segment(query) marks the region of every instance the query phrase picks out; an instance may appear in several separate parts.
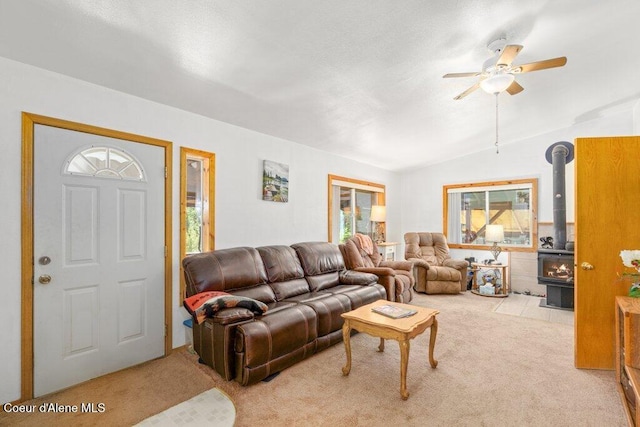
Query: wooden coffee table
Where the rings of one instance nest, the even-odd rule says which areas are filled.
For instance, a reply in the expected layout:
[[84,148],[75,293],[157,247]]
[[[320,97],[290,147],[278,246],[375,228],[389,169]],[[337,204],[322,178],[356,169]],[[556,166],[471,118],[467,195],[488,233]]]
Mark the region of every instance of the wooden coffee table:
[[[349,375],[351,368],[351,354],[350,337],[352,329],[380,338],[379,351],[384,351],[384,339],[392,339],[398,341],[401,355],[400,378],[401,383],[400,392],[402,399],[406,400],[409,396],[406,384],[406,378],[410,347],[410,340],[424,332],[430,326],[429,360],[431,367],[435,368],[438,362],[434,358],[433,354],[437,332],[437,324],[436,316],[440,312],[437,310],[383,300],[379,300],[341,315],[345,321],[342,329],[347,359],[346,365],[341,369],[344,376]],[[409,308],[417,311],[417,313],[409,317],[397,319],[390,318],[372,311],[373,307],[387,304],[405,308]]]

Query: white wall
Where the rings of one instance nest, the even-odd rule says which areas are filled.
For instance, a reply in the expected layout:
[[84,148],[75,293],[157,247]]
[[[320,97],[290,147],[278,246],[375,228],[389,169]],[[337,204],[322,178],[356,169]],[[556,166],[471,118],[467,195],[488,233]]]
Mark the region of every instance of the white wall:
[[[179,255],[179,147],[184,146],[216,153],[216,247],[253,246],[327,240],[327,174],[335,174],[385,184],[387,191],[389,240],[401,240],[399,175],[290,142],[230,125],[30,66],[0,58],[0,141],[2,165],[0,169],[0,196],[3,206],[0,222],[0,235],[3,243],[0,247],[0,296],[0,398],[0,403],[20,398],[20,335],[21,237],[20,233],[21,173],[21,111],[28,112],[172,141],[174,161],[173,200],[173,253]],[[289,204],[261,201],[262,163],[264,159],[290,164],[290,181]],[[183,310],[178,299],[179,259],[175,254],[173,262],[174,303],[173,324],[174,348],[184,344]]]
[[639,101],[634,105],[633,112],[633,134],[635,135],[639,135],[640,133],[640,101]]
[[[487,140],[487,149],[451,161],[429,166],[404,173],[401,180],[402,211],[401,221],[403,233],[410,231],[443,231],[442,186],[448,184],[492,181],[521,178],[538,178],[538,222],[553,222],[552,175],[552,165],[546,161],[545,154],[548,147],[557,141],[567,141],[574,143],[574,138],[594,136],[629,135],[633,134],[633,111],[628,111],[610,115],[522,140],[501,142],[498,155],[492,142]],[[567,221],[574,222],[574,162],[566,165]],[[451,252],[462,259],[473,255],[478,259],[485,259],[489,253],[481,251],[455,250]],[[404,253],[403,247],[400,253]]]

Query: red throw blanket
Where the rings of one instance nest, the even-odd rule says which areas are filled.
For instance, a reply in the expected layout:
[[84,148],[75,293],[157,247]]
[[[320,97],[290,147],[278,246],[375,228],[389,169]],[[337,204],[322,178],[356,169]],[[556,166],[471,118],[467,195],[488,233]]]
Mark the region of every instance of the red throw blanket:
[[183,301],[183,305],[192,316],[194,320],[197,324],[201,324],[206,317],[210,317],[223,308],[234,307],[242,307],[250,310],[255,314],[259,315],[264,314],[267,310],[267,305],[259,301],[249,298],[218,291],[210,291],[197,294],[187,298]]

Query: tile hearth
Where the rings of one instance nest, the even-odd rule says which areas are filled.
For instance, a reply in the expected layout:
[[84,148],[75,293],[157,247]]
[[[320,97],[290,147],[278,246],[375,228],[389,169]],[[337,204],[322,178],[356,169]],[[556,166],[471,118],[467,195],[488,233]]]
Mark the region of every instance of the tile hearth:
[[527,295],[511,293],[508,298],[503,298],[498,306],[493,311],[498,313],[542,320],[557,323],[562,323],[572,325],[574,324],[574,312],[572,311],[544,307],[540,307],[540,302],[545,298]]

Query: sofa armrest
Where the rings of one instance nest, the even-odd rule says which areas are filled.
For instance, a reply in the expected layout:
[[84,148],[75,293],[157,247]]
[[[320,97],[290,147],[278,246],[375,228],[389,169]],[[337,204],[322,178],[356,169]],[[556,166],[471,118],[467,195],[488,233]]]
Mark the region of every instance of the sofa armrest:
[[254,313],[248,309],[237,307],[232,308],[228,308],[221,310],[216,313],[210,318],[213,323],[224,325],[245,322],[254,318]]
[[339,276],[339,283],[343,285],[356,285],[365,286],[377,283],[378,278],[375,274],[364,272],[349,270],[342,270]]
[[461,292],[465,292],[467,289],[467,278],[469,263],[465,260],[447,259],[443,261],[443,265],[449,267],[454,268],[460,272],[461,277],[460,284]]
[[202,324],[193,324],[193,345],[202,362],[212,368],[227,380],[233,379],[235,372],[234,351],[236,330],[240,325],[254,321],[252,312],[246,309],[240,308],[228,308],[220,311],[213,317],[206,318]]
[[353,270],[359,272],[371,273],[379,277],[382,276],[395,276],[395,273],[393,269],[388,267],[357,267]]
[[460,260],[454,259],[448,258],[450,259],[445,259],[443,263],[443,266],[451,267],[457,269],[463,269],[468,267],[469,263],[465,260]]
[[395,270],[399,270],[412,271],[413,264],[414,263],[408,260],[406,261],[383,261],[378,265],[381,267],[387,267],[391,268]]
[[418,258],[410,258],[407,260],[412,262],[414,267],[421,267],[427,270],[431,267],[430,266],[425,260]]

